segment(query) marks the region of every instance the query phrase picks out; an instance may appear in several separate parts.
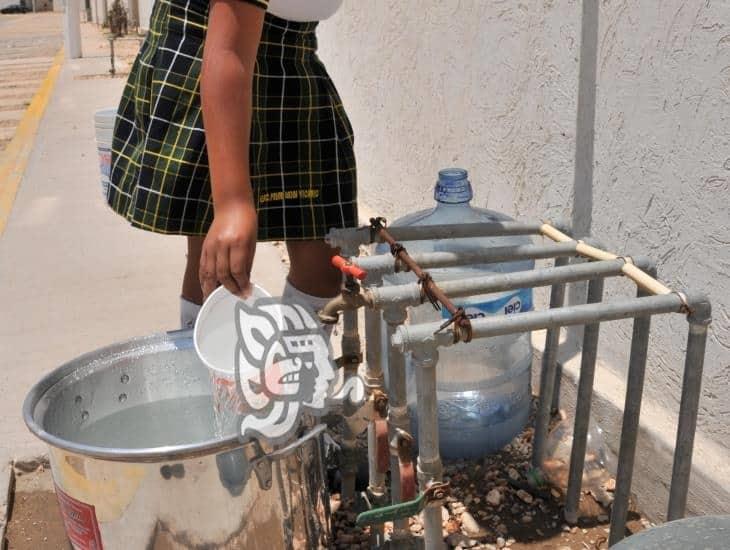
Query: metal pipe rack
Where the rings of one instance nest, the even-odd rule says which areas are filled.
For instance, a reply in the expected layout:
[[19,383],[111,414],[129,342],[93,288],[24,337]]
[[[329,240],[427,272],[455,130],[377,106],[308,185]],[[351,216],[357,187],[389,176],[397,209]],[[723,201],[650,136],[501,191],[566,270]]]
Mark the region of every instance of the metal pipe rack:
[[[497,223],[389,228],[390,235],[398,241],[520,235],[537,235],[547,238],[548,244],[492,248],[467,252],[437,252],[412,256],[420,267],[438,267],[531,259],[555,259],[555,267],[439,283],[440,290],[452,297],[543,286],[551,286],[549,309],[471,321],[468,332],[458,322],[445,327],[437,322],[405,326],[405,307],[422,303],[423,294],[417,284],[363,288],[361,299],[338,302],[338,307],[382,309],[387,325],[389,372],[390,421],[400,429],[408,429],[402,354],[412,351],[417,371],[417,408],[420,419],[418,476],[421,492],[431,484],[441,481],[442,469],[438,446],[435,375],[439,349],[472,339],[547,329],[533,448],[533,465],[541,466],[554,397],[559,391],[557,352],[560,327],[584,324],[584,330],[574,432],[565,509],[566,520],[573,524],[577,519],[600,324],[619,319],[634,319],[614,498],[609,539],[610,546],[624,538],[637,441],[651,317],[662,314],[685,314],[689,323],[688,339],[668,507],[668,520],[684,517],[689,482],[708,326],[711,321],[711,307],[707,297],[673,290],[656,279],[656,266],[647,259],[616,255],[584,240],[576,240],[550,223],[501,222]],[[331,245],[350,250],[361,245],[383,242],[372,226],[330,231],[326,239]],[[404,263],[388,255],[369,257],[351,257],[350,261],[366,270],[378,283],[386,274],[405,270]],[[621,275],[636,283],[636,296],[608,302],[603,301],[603,279]],[[441,511],[428,508],[424,511],[426,548],[436,548],[441,542]],[[565,284],[588,280],[587,304],[564,307]],[[391,461],[393,503],[399,500],[397,464]],[[570,257],[586,258],[587,263],[569,264]],[[370,481],[375,488],[382,484],[381,476]],[[377,345],[383,344],[378,330]],[[379,373],[381,364],[372,368]]]

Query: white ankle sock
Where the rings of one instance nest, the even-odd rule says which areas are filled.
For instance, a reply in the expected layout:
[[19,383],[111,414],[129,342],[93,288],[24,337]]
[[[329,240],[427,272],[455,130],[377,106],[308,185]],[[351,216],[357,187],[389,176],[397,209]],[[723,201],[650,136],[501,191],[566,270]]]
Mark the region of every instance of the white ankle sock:
[[181,329],[193,328],[198,314],[201,308],[201,306],[190,301],[181,296],[180,299],[180,323]]
[[[305,293],[296,288],[287,280],[284,287],[282,295],[282,301],[285,302],[291,300],[309,305],[313,309],[315,314],[325,306],[332,298],[320,297],[313,296]],[[331,336],[334,326],[331,324],[321,324],[322,327],[328,337]]]

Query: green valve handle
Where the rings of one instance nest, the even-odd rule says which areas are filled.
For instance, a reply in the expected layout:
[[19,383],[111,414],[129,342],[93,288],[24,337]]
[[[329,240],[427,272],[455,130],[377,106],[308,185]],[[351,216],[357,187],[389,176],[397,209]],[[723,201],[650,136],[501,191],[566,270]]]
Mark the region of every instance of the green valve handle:
[[435,482],[415,499],[410,501],[395,504],[360,513],[357,518],[356,522],[357,526],[373,525],[405,518],[418,514],[430,503],[437,501],[444,500],[449,492],[449,484],[445,483]]

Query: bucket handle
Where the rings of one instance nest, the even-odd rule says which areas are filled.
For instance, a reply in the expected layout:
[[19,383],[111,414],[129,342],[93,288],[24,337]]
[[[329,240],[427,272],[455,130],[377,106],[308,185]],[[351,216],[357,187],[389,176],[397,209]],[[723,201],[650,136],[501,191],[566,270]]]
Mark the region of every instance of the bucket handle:
[[256,474],[260,486],[262,490],[267,490],[271,488],[272,482],[272,464],[288,456],[297,450],[301,446],[309,441],[319,437],[320,434],[326,430],[326,424],[319,424],[299,439],[280,449],[264,454],[257,440],[251,442],[253,449],[253,456],[249,456],[250,464]]

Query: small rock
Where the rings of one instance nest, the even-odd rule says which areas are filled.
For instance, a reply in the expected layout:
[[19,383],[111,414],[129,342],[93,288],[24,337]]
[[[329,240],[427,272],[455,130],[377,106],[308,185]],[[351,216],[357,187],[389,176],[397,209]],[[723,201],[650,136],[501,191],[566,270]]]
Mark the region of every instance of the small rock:
[[501,534],[507,534],[508,530],[505,524],[501,523],[496,527],[496,531]]
[[493,489],[487,494],[486,499],[487,503],[494,507],[499,506],[502,500],[502,495],[500,491],[496,489]]
[[571,530],[570,526],[566,525],[568,524],[563,524],[561,528],[563,532],[570,532]]
[[533,521],[532,516],[526,514],[522,516],[520,521],[524,524],[528,524],[532,522]]
[[506,546],[509,547],[516,543],[516,539],[513,538],[513,537],[509,537],[506,542]]
[[610,492],[614,492],[615,490],[615,486],[616,482],[615,479],[611,478],[605,484],[605,489]]
[[570,533],[574,534],[577,533],[578,529],[576,526],[575,526],[570,529]]
[[510,479],[515,480],[513,481],[519,480],[520,476],[518,472],[514,468],[510,467],[507,472]]
[[521,500],[527,504],[532,504],[534,500],[533,496],[531,494],[524,490],[521,489],[517,491],[517,495]]
[[504,548],[506,544],[506,542],[504,538],[500,537],[498,537],[496,542],[497,544],[497,548]]
[[585,529],[583,529],[581,530],[583,534],[587,534],[589,532]]
[[464,512],[461,516],[461,527],[464,532],[468,536],[477,538],[485,536],[487,533],[485,529],[481,526],[469,512]]

